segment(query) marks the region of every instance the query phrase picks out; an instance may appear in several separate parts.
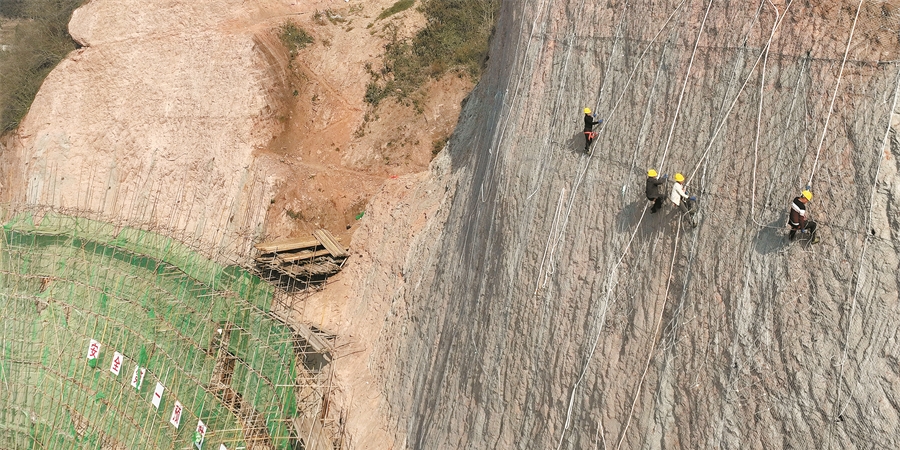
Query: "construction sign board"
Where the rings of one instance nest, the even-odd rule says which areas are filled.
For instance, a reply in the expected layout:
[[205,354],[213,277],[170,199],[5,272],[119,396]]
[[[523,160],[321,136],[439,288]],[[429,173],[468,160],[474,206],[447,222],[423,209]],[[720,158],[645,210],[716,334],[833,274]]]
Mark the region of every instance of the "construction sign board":
[[202,421],[198,419],[198,422],[195,433],[195,443],[194,441],[195,446],[198,450],[202,450],[202,446],[205,436],[207,429],[205,425]]
[[99,356],[99,352],[102,345],[97,341],[93,339],[90,339],[90,342],[87,355],[87,359],[90,361],[95,359]]
[[110,367],[110,371],[115,375],[118,376],[120,372],[123,361],[123,355],[118,352],[114,352],[113,360]]
[[170,423],[176,428],[178,428],[180,423],[181,418],[183,411],[183,405],[176,400],[170,419]]
[[163,385],[157,381],[157,385],[152,399],[152,403],[156,409],[159,409],[164,389]]
[[131,386],[137,390],[140,390],[144,376],[146,372],[146,368],[141,368],[137,365],[134,370],[133,375],[131,379]]

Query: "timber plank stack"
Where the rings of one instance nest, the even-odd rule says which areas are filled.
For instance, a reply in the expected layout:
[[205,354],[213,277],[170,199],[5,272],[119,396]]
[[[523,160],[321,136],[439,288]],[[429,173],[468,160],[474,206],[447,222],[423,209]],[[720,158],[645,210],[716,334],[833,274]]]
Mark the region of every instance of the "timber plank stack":
[[328,230],[320,229],[312,232],[313,238],[295,238],[261,243],[254,245],[258,252],[256,259],[257,266],[267,277],[271,278],[276,275],[287,276],[307,285],[324,282],[327,277],[338,272],[349,255],[348,250]]

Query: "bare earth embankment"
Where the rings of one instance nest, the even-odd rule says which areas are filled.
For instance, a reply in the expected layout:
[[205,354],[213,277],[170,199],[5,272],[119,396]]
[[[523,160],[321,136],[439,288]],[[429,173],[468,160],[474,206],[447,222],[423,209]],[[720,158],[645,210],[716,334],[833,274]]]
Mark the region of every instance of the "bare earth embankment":
[[[244,259],[256,240],[306,236],[315,228],[327,228],[358,252],[321,301],[330,308],[323,317],[315,299],[298,303],[297,319],[338,335],[338,388],[331,415],[348,417],[346,427],[356,449],[390,447],[380,385],[369,384],[368,359],[373,348],[360,352],[356,344],[374,341],[373,315],[356,304],[356,287],[342,280],[365,276],[368,261],[389,261],[405,254],[409,235],[386,248],[382,228],[399,220],[412,226],[424,219],[396,217],[383,211],[398,207],[410,195],[405,188],[427,184],[426,171],[435,153],[434,143],[446,141],[457,120],[462,100],[471,87],[471,81],[452,75],[426,86],[425,100],[415,106],[387,100],[376,111],[363,101],[370,67],[379,67],[384,46],[392,35],[411,36],[425,21],[415,7],[378,21],[374,19],[393,1],[353,2],[319,0],[310,2],[214,0],[171,4],[94,0],[74,12],[69,31],[82,47],[68,56],[47,78],[19,130],[4,141],[1,170],[4,201],[43,205],[76,213],[83,210],[99,211],[113,223],[127,223],[168,232],[191,244],[227,259]],[[278,39],[278,28],[289,20],[310,33],[315,41],[292,57]],[[370,197],[379,193],[378,205],[366,211]],[[354,235],[362,223],[369,227]]]

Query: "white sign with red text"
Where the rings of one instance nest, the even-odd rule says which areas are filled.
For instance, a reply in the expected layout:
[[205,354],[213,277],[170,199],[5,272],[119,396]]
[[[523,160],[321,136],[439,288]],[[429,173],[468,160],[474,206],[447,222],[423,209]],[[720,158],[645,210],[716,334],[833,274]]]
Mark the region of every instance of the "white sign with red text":
[[141,368],[138,366],[136,366],[131,379],[131,386],[137,390],[140,390],[144,376],[146,372],[146,368]]
[[182,404],[176,400],[175,405],[173,409],[172,414],[170,418],[170,422],[174,427],[178,428],[179,426],[183,410]]
[[90,342],[87,355],[87,359],[90,360],[96,359],[98,357],[101,346],[101,344],[97,341],[91,338]]
[[202,450],[202,445],[204,440],[207,429],[205,425],[202,421],[198,419],[198,423],[196,428],[196,432],[199,437],[199,441],[195,441],[195,445],[198,450]]
[[113,360],[110,367],[110,371],[117,376],[119,375],[122,365],[124,356],[118,352],[114,352]]
[[164,389],[163,385],[157,381],[157,386],[156,386],[152,400],[152,404],[154,405],[156,409],[159,409]]

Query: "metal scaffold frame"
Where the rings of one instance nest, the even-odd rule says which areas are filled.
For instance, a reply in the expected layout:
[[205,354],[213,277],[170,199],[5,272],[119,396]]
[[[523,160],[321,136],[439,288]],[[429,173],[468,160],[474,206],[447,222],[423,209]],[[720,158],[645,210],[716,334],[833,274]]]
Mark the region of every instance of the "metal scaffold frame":
[[272,311],[274,299],[285,294],[247,270],[249,260],[226,256],[194,239],[181,242],[171,230],[152,230],[147,224],[112,223],[92,213],[33,206],[0,206],[0,363],[0,448],[135,448],[292,449],[301,441],[308,448],[332,448],[340,439],[339,424],[325,420],[333,376],[333,364],[320,345],[311,345],[308,327],[287,323]]

